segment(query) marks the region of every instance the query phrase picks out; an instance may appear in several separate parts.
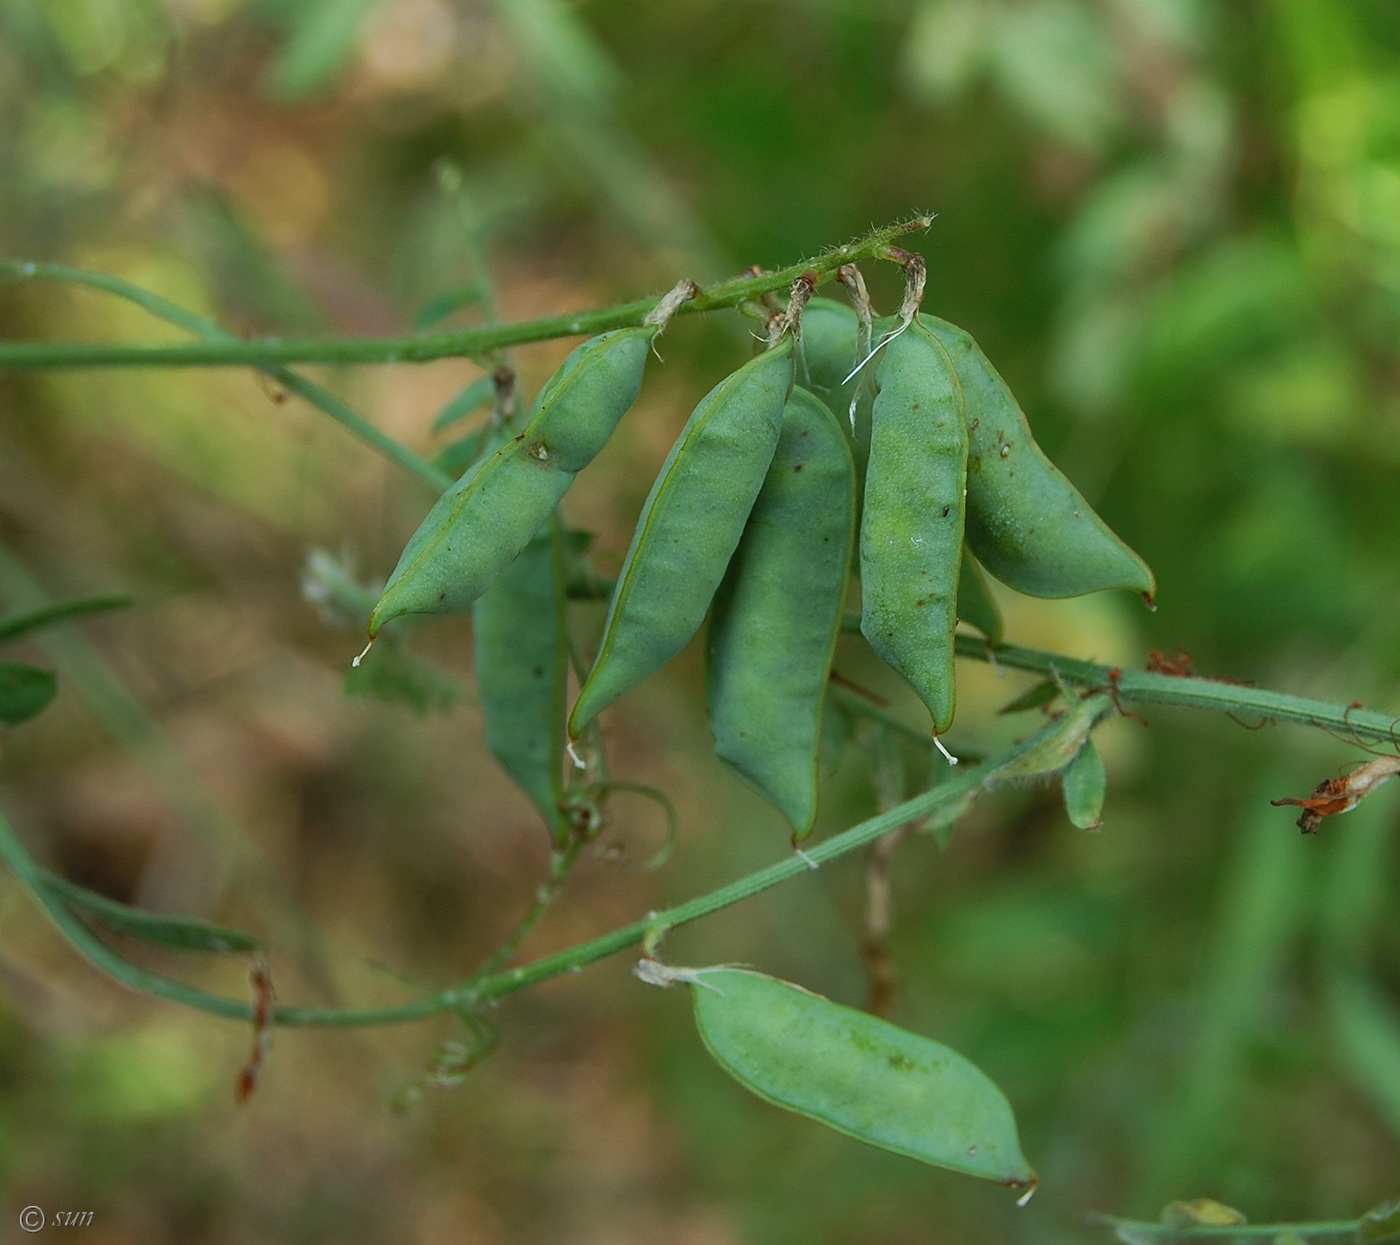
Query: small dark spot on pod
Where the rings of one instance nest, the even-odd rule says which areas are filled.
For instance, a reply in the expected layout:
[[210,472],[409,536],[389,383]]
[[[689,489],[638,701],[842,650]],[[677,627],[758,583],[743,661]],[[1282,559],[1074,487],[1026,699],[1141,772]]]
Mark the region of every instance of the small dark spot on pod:
[[942,517],[947,517],[950,513],[951,505],[945,505],[942,509],[941,513]]
[[447,592],[443,591],[438,594],[438,601],[445,601]]
[[1008,457],[1011,451],[1011,445],[1007,443],[1001,446],[1000,451],[1000,456],[1004,458]]
[[926,603],[927,598],[916,600],[916,607],[922,608]]
[[803,468],[803,464],[796,464],[793,469],[795,473],[800,472]]

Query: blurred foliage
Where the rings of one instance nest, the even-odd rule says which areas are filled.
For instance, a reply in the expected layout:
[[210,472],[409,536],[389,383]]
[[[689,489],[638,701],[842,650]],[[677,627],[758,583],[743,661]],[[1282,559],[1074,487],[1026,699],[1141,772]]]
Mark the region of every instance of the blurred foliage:
[[[144,284],[241,333],[401,332],[428,300],[480,280],[459,210],[433,170],[454,162],[488,247],[502,317],[523,318],[793,259],[916,208],[931,209],[929,307],[974,331],[1025,403],[1045,447],[1158,573],[1159,611],[1123,599],[1004,603],[1010,640],[1128,664],[1185,647],[1203,672],[1394,707],[1400,682],[1400,16],[1388,0],[494,0],[6,0],[0,3],[0,254],[96,267]],[[1302,793],[1360,752],[1342,743],[1163,712],[1102,730],[1110,792],[1102,834],[1073,831],[1050,790],[1015,790],[979,805],[943,852],[916,838],[894,859],[896,1020],[964,1051],[1007,1088],[1044,1186],[1030,1207],[833,1135],[747,1097],[707,1062],[681,999],[637,985],[619,960],[514,999],[500,1011],[501,1049],[454,1089],[390,1110],[455,1033],[439,1024],[356,1034],[280,1032],[251,1104],[232,1103],[247,1031],[124,994],[74,961],[7,875],[0,879],[0,1209],[90,1207],[103,1242],[283,1241],[1052,1242],[1103,1239],[1082,1217],[1091,1208],[1149,1218],[1168,1200],[1215,1196],[1260,1220],[1352,1218],[1394,1191],[1400,1161],[1400,912],[1394,903],[1396,802],[1383,797],[1306,840],[1267,798]],[[108,898],[266,934],[283,1001],[402,998],[401,977],[450,982],[487,957],[547,871],[546,837],[483,749],[462,623],[417,627],[379,680],[409,705],[343,695],[355,635],[323,621],[298,584],[310,549],[353,547],[366,576],[383,578],[429,498],[318,415],[250,375],[214,372],[0,375],[0,607],[12,614],[59,596],[127,591],[136,607],[17,641],[5,657],[59,669],[54,707],[5,739],[0,789],[7,811],[47,865]],[[667,870],[645,878],[590,859],[530,945],[552,950],[773,858],[786,847],[778,821],[708,756],[696,645],[608,723],[615,773],[671,792],[681,810],[681,843]],[[848,863],[672,936],[672,961],[748,961],[851,1003],[863,999],[861,873]],[[679,322],[636,412],[568,501],[571,522],[599,533],[599,566],[621,553],[652,474],[693,401],[744,350],[741,320]],[[394,435],[431,454],[456,434],[431,422],[481,371],[465,361],[318,375]],[[3,335],[157,341],[173,332],[92,292],[0,287]],[[968,668],[956,736],[973,753],[1028,728],[994,713],[1030,682]],[[878,785],[865,754],[845,743],[826,793],[828,831],[870,812]],[[655,815],[633,800],[606,838],[647,851]],[[855,641],[838,668],[911,708]],[[517,352],[528,393],[565,352],[559,343]],[[247,989],[235,966],[179,967],[226,993]],[[453,324],[484,314],[478,298],[447,299]],[[892,305],[895,276],[869,272],[877,303]]]

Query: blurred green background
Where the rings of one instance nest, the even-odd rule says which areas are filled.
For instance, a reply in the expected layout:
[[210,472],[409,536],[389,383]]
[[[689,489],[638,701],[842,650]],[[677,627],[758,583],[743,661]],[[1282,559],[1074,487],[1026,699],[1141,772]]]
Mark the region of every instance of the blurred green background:
[[[1157,613],[1124,596],[1045,604],[1004,597],[1010,640],[1141,667],[1150,649],[1188,649],[1202,672],[1379,707],[1396,705],[1400,655],[1400,10],[1387,0],[692,0],[4,0],[0,5],[0,255],[96,267],[151,287],[245,335],[406,332],[424,300],[473,276],[470,235],[434,169],[455,162],[508,319],[594,305],[803,256],[917,209],[930,210],[928,307],[973,331],[1021,397],[1044,446],[1159,575]],[[749,1098],[706,1060],[681,995],[643,988],[623,956],[504,1003],[500,1052],[457,1087],[393,1108],[452,1031],[444,1022],[360,1033],[279,1032],[254,1100],[232,1102],[248,1030],[126,994],[79,963],[8,875],[0,877],[0,1237],[25,1205],[95,1211],[86,1242],[739,1243],[1096,1241],[1089,1210],[1153,1217],[1169,1197],[1216,1196],[1258,1219],[1350,1218],[1400,1188],[1400,915],[1391,791],[1306,840],[1268,797],[1304,794],[1360,750],[1297,730],[1160,710],[1102,731],[1111,791],[1102,833],[1074,832],[1049,788],[986,797],[944,852],[917,838],[894,861],[896,1020],[963,1050],[1005,1086],[1044,1186],[1024,1211],[1005,1192],[874,1151]],[[469,973],[522,911],[548,864],[545,834],[483,750],[465,622],[418,627],[409,644],[452,676],[427,675],[431,713],[343,691],[357,635],[320,617],[300,585],[310,550],[330,550],[365,581],[384,577],[431,498],[321,416],[242,371],[0,375],[0,607],[87,591],[131,591],[137,605],[14,651],[57,667],[63,690],[50,712],[2,741],[0,801],[38,857],[106,895],[267,933],[282,1001],[386,1001]],[[616,772],[666,789],[682,808],[680,848],[656,875],[591,856],[526,951],[558,949],[782,855],[781,822],[708,754],[698,644],[606,719]],[[671,936],[671,962],[746,961],[853,1004],[864,999],[862,871],[850,859]],[[677,323],[638,407],[565,506],[614,566],[655,470],[696,398],[744,355],[746,322],[731,313]],[[437,451],[432,417],[479,369],[454,363],[311,372],[415,449]],[[178,336],[100,295],[28,284],[0,287],[3,336],[148,341]],[[956,742],[979,751],[1031,729],[993,712],[1028,684],[979,666],[962,671]],[[855,746],[837,758],[820,834],[873,812],[878,775]],[[637,859],[657,840],[654,812],[620,799],[607,841]],[[837,668],[914,708],[853,641]],[[243,969],[147,959],[240,995]],[[531,392],[568,348],[556,342],[515,355]],[[898,273],[870,270],[877,306],[893,307]]]

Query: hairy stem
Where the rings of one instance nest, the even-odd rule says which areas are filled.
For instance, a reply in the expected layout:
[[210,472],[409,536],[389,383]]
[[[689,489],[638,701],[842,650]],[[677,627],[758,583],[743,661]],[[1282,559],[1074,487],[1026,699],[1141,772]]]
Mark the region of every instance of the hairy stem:
[[[710,915],[862,847],[902,825],[925,816],[995,782],[999,774],[1037,746],[1058,725],[1052,722],[1011,748],[978,765],[948,772],[939,785],[816,845],[718,889],[577,946],[513,969],[483,972],[456,987],[400,1005],[366,1009],[277,1007],[274,1022],[285,1026],[354,1027],[403,1023],[448,1011],[475,1008],[647,941],[653,945],[666,931]],[[1013,645],[990,646],[971,637],[958,636],[958,654],[1044,674],[1057,673],[1063,680],[1083,686],[1117,687],[1121,699],[1252,714],[1343,733],[1357,742],[1395,743],[1395,719],[1370,711],[1227,682],[1127,671]],[[56,902],[51,902],[34,865],[7,824],[0,818],[0,854],[84,955],[122,983],[220,1016],[251,1021],[253,1008],[241,1001],[213,996],[141,969],[115,954]]]
[[956,654],[1048,676],[1056,675],[1069,684],[1115,690],[1122,703],[1151,703],[1214,710],[1233,715],[1256,715],[1262,722],[1286,722],[1323,729],[1363,746],[1377,743],[1400,748],[1400,718],[1360,707],[1359,702],[1351,706],[1283,693],[1229,681],[1122,669],[1011,644],[990,645],[976,637],[960,635],[956,638]]
[[[660,298],[648,298],[606,308],[500,325],[486,325],[440,333],[421,333],[389,338],[346,338],[315,340],[240,340],[219,329],[220,336],[189,344],[134,345],[49,342],[0,342],[0,368],[27,369],[126,367],[248,366],[262,368],[293,363],[359,364],[425,362],[445,358],[479,358],[511,345],[584,335],[641,324]],[[708,287],[680,309],[682,314],[733,307],[746,300],[784,289],[805,272],[815,273],[818,284],[833,280],[842,265],[879,257],[895,238],[930,227],[932,217],[917,216],[824,252],[810,260],[759,276],[734,278]],[[55,266],[9,261],[0,264],[0,275],[18,279],[56,275]],[[83,273],[95,285],[114,280]],[[204,330],[185,325],[205,337]]]
[[[276,1007],[273,1022],[284,1026],[345,1028],[404,1023],[445,1012],[471,1010],[540,982],[583,967],[647,940],[653,943],[667,931],[715,913],[860,848],[902,824],[954,802],[996,779],[999,772],[1033,749],[1055,724],[1051,724],[984,764],[966,769],[935,787],[825,841],[720,888],[569,949],[513,969],[480,974],[457,986],[401,1005],[361,1009]],[[133,965],[107,947],[44,888],[40,872],[6,822],[0,816],[0,857],[16,873],[78,950],[104,972],[133,989],[159,995],[211,1014],[246,1021],[254,1019],[252,1005],[239,1000],[211,995]]]

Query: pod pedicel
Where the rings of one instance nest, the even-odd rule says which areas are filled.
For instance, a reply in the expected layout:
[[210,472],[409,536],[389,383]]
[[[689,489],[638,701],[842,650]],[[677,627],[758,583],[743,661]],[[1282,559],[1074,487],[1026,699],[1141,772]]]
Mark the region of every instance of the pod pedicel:
[[1037,1178],[1021,1152],[1014,1114],[1003,1093],[980,1069],[952,1049],[864,1012],[834,1002],[792,984],[747,970],[720,967],[682,971],[691,984],[696,1023],[705,1046],[724,1070],[760,1098],[824,1124],[868,1144],[936,1166],[1018,1188],[1033,1186]]
[[911,684],[933,716],[935,734],[946,731],[954,717],[955,701],[953,656],[964,520],[964,486],[968,447],[961,388],[946,349],[915,320],[885,346],[876,371],[870,447],[860,533],[862,633],[882,658]]
[[575,348],[540,393],[522,432],[467,472],[438,500],[405,548],[368,621],[371,639],[385,622],[407,613],[457,613],[471,604],[531,540],[571,485],[574,476],[599,452],[639,393],[648,350],[659,326],[645,325],[602,334]]
[[563,756],[568,664],[562,524],[557,513],[535,539],[515,558],[473,605],[475,664],[488,748],[540,811],[556,847],[564,845],[569,833],[560,807],[563,800]]
[[663,666],[682,649],[699,628],[732,556],[773,457],[793,376],[793,342],[786,336],[715,386],[694,411],[668,455],[644,505],[611,600],[598,655],[569,717],[569,733],[575,739],[602,709]]
[[1025,416],[1009,388],[968,332],[928,315],[923,320],[948,351],[962,383],[969,440],[967,484],[967,542],[986,569],[1005,584],[1025,594],[1047,598],[1064,598],[1112,588],[1136,589],[1150,601],[1155,592],[1155,579],[1148,565],[1115,534],[1037,445]]
[[855,526],[854,468],[846,437],[832,411],[807,390],[794,386],[786,405],[778,444],[741,539],[714,600],[707,647],[707,699],[716,753],[788,818],[796,841],[806,837],[815,824],[823,714],[829,671],[840,627]]

